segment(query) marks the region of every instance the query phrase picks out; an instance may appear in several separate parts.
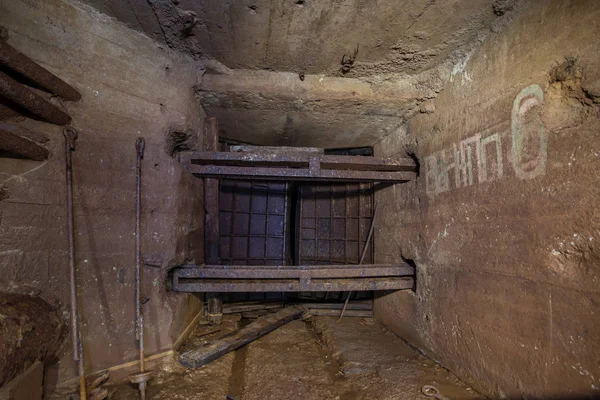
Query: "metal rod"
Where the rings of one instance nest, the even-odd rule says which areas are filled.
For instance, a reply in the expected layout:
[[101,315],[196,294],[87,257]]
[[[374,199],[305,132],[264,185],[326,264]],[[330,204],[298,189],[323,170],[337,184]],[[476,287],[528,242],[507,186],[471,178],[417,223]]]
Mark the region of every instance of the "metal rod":
[[74,245],[74,224],[73,201],[72,176],[72,158],[71,154],[75,149],[75,141],[77,138],[77,131],[71,127],[67,127],[62,131],[65,139],[66,173],[67,207],[69,244],[69,263],[70,285],[71,317],[71,324],[74,360],[78,362],[78,371],[80,386],[80,400],[86,400],[85,372],[82,341],[78,321],[77,295],[76,280]]
[[[361,265],[364,260],[373,232],[374,228],[375,219],[377,211],[377,203],[374,206],[373,214],[370,226],[368,235],[364,245],[358,265]],[[350,298],[353,291],[349,291],[343,307],[339,317],[338,321],[341,321],[347,307]]]
[[68,125],[71,121],[71,117],[60,109],[49,102],[23,85],[2,72],[0,72],[0,96],[1,96],[25,109],[39,117],[51,123],[58,125]]
[[144,326],[141,295],[141,201],[141,163],[144,154],[145,142],[144,138],[138,137],[135,145],[137,155],[136,170],[136,244],[135,290],[136,302],[136,338],[139,342],[139,372],[129,377],[132,383],[137,383],[141,400],[145,400],[145,393],[147,382],[150,378],[151,372],[145,370],[144,343]]
[[136,168],[136,253],[135,287],[136,303],[136,337],[139,341],[140,372],[144,372],[145,368],[144,361],[143,319],[141,307],[141,241],[140,237],[141,229],[141,161],[143,157],[145,142],[143,138],[139,137],[136,142],[137,161]]
[[17,50],[4,41],[0,40],[0,64],[4,65],[10,69],[30,79],[46,90],[67,100],[75,101],[81,98],[80,93],[74,88]]

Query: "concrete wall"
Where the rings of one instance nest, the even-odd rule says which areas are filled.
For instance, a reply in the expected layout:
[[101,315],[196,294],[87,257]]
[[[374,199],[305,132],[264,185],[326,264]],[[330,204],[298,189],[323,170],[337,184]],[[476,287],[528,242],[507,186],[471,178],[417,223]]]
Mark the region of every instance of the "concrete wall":
[[524,398],[598,397],[600,388],[600,291],[600,217],[598,203],[600,196],[600,123],[599,119],[600,81],[600,9],[595,1],[526,1],[503,32],[492,34],[467,60],[455,67],[451,81],[435,101],[435,113],[415,116],[402,134],[384,139],[375,149],[379,156],[415,151],[422,165],[417,183],[389,188],[377,194],[382,217],[376,229],[377,262],[397,261],[401,256],[416,261],[418,272],[416,292],[382,294],[376,301],[376,317],[493,397]]
[[[77,88],[83,96],[79,102],[63,104],[79,132],[74,159],[74,185],[76,260],[79,271],[79,288],[85,356],[89,372],[137,359],[134,333],[135,140],[140,135],[146,139],[142,192],[142,247],[144,258],[161,267],[143,269],[143,295],[151,299],[145,304],[147,354],[169,350],[191,317],[183,311],[188,302],[197,309],[197,302],[185,296],[167,293],[164,284],[166,267],[194,258],[197,249],[190,245],[190,235],[200,232],[202,212],[200,181],[188,175],[168,153],[168,133],[174,130],[190,135],[192,141],[201,131],[203,117],[191,87],[196,83],[197,64],[85,5],[63,0],[18,0],[0,2],[0,24],[10,30],[9,43]],[[23,168],[4,161],[0,178],[9,196],[0,203],[0,290],[33,293],[64,308],[64,318],[68,320],[69,291],[66,210],[64,139],[60,127],[27,119],[14,121],[48,137],[51,156],[46,162]],[[74,376],[71,345],[66,343],[58,366],[45,379],[49,385]]]

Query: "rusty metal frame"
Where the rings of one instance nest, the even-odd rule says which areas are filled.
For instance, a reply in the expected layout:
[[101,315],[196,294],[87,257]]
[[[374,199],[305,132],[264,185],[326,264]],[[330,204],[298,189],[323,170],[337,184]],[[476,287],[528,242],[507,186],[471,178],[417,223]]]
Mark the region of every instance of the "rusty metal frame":
[[304,153],[292,154],[272,154],[244,152],[231,153],[227,152],[189,152],[180,155],[180,159],[185,167],[193,174],[200,177],[230,178],[237,179],[263,179],[291,181],[331,181],[354,182],[385,182],[398,183],[410,181],[416,177],[416,167],[414,161],[409,158],[397,158],[383,159],[372,157],[340,156]]
[[265,266],[211,265],[202,266],[194,265],[183,265],[172,270],[172,287],[174,291],[187,292],[203,292],[207,291],[224,292],[287,292],[310,291],[342,291],[395,290],[412,288],[414,283],[414,268],[407,264],[375,264],[371,265],[337,265]]

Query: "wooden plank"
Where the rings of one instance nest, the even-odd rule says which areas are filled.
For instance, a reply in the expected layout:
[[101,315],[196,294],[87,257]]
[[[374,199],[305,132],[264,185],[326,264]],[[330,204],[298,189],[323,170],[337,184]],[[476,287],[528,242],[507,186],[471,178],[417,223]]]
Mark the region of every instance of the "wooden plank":
[[[345,303],[300,303],[296,305],[299,305],[305,307],[311,310],[316,309],[337,310],[339,316],[339,312],[343,307]],[[368,311],[372,310],[372,302],[349,302],[346,308],[348,310],[359,310]]]
[[182,354],[179,358],[179,363],[188,368],[197,368],[219,358],[224,355],[239,348],[244,345],[251,342],[288,323],[294,320],[302,318],[306,312],[306,308],[297,306],[293,306],[284,309],[278,312],[260,318],[239,330],[234,334],[221,339],[207,346],[189,351]]
[[[332,309],[325,309],[311,308],[308,313],[312,316],[328,316],[339,317],[342,310]],[[344,317],[354,317],[373,318],[373,310],[356,310],[346,309],[344,312]]]
[[0,389],[0,399],[5,400],[42,400],[43,390],[42,383],[43,381],[44,367],[42,362],[37,361],[25,371]]
[[262,302],[240,303],[236,303],[224,304],[223,309],[223,314],[228,314],[254,311],[275,309],[284,307],[284,303],[279,301],[277,302]]

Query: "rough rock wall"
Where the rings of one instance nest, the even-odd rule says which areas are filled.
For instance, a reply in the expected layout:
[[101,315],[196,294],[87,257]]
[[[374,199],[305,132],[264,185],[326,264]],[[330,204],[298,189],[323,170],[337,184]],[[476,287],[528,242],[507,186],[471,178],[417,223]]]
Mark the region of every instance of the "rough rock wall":
[[0,388],[38,361],[51,362],[58,352],[66,336],[67,331],[65,322],[58,315],[57,310],[39,298],[23,294],[7,293],[0,293],[0,334],[2,338],[0,342]]
[[376,229],[378,262],[396,261],[402,257],[416,261],[418,273],[416,291],[381,295],[376,301],[376,317],[494,397],[523,398],[591,396],[600,395],[600,293],[598,289],[600,281],[600,173],[600,68],[600,9],[595,1],[555,1],[524,2],[506,29],[492,35],[462,63],[456,65],[450,82],[435,101],[435,113],[414,116],[403,134],[385,138],[376,148],[377,155],[415,152],[420,161],[420,175],[415,184],[394,186],[378,193],[382,217]]
[[[83,327],[84,351],[89,372],[137,359],[134,334],[135,142],[139,135],[146,139],[142,184],[142,248],[144,259],[159,268],[143,268],[143,294],[150,299],[145,305],[147,354],[168,350],[190,318],[185,304],[197,305],[185,295],[166,293],[164,284],[166,268],[198,256],[189,238],[201,231],[202,210],[200,182],[186,173],[170,155],[172,151],[197,144],[204,118],[191,87],[196,83],[198,64],[82,4],[61,0],[0,1],[0,23],[10,31],[9,43],[77,88],[82,94],[81,101],[64,104],[79,134],[74,154],[74,186],[76,263],[79,269],[79,296]],[[0,204],[0,291],[28,291],[64,308],[64,318],[68,321],[69,290],[67,241],[64,140],[60,127],[27,119],[12,121],[49,137],[50,159],[23,170],[4,162],[0,177],[6,194]],[[47,384],[72,377],[74,370],[68,343],[59,365],[46,380]]]

